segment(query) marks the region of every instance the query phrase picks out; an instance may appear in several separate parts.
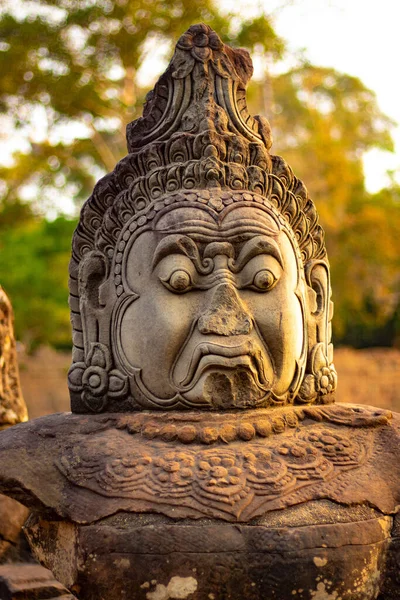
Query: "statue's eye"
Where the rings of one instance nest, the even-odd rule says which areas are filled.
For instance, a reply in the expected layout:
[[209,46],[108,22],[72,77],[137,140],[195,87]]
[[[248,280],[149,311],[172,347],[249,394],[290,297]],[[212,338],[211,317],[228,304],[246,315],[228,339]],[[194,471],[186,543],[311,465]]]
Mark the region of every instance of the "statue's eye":
[[184,270],[180,269],[174,271],[170,276],[168,280],[164,282],[171,291],[182,292],[188,290],[191,286],[191,279],[189,273]]
[[253,287],[259,291],[268,291],[272,289],[277,281],[277,279],[271,271],[267,269],[262,269],[255,274],[253,281]]

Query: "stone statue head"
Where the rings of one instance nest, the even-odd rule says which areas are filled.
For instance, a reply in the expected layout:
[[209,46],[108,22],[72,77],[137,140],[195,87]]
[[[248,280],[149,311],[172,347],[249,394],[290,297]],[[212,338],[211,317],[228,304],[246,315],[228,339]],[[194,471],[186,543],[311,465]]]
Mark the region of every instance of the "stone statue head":
[[337,377],[332,362],[330,280],[324,238],[315,207],[305,188],[282,159],[269,153],[272,141],[269,123],[261,116],[251,117],[246,108],[245,90],[253,69],[247,51],[230,49],[206,24],[192,26],[179,40],[170,65],[147,98],[142,117],[127,126],[128,154],[97,186],[84,206],[74,238],[70,272],[70,299],[74,352],[68,379],[73,411],[82,412],[182,409],[225,410],[280,406],[290,403],[332,403]]

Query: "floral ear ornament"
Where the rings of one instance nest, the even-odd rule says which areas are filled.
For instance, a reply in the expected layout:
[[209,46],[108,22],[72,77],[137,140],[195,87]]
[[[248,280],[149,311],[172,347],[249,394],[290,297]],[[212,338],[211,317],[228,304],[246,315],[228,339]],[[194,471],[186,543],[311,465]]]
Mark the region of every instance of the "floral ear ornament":
[[128,378],[116,369],[111,369],[112,363],[109,349],[103,344],[97,342],[92,344],[86,362],[78,362],[73,364],[70,369],[68,375],[68,380],[70,389],[77,392],[81,391],[81,397],[86,406],[93,412],[100,412],[104,410],[108,398],[114,398],[122,400],[128,395]]
[[337,374],[334,365],[329,360],[325,351],[325,344],[322,342],[314,345],[311,351],[310,356],[311,373],[306,374],[299,390],[298,399],[304,403],[314,402],[318,398],[320,403],[324,404],[332,400],[331,395],[336,390],[337,384]]

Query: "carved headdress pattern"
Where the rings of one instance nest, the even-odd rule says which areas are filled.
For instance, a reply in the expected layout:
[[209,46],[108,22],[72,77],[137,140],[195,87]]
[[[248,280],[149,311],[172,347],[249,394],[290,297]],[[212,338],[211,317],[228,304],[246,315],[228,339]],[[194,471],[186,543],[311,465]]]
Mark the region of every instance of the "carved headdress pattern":
[[127,126],[128,155],[119,162],[113,172],[100,180],[82,210],[79,224],[74,235],[70,274],[70,300],[75,362],[86,360],[78,284],[79,269],[88,253],[97,252],[107,274],[114,268],[114,281],[118,296],[122,293],[118,268],[127,241],[134,231],[149,223],[159,211],[169,204],[186,201],[210,205],[215,210],[221,210],[231,202],[263,203],[273,208],[284,224],[295,235],[304,267],[311,260],[327,261],[323,230],[319,225],[316,209],[305,188],[282,158],[269,154],[272,138],[269,123],[263,116],[250,116],[246,102],[246,86],[254,71],[248,51],[227,47],[212,29],[203,23],[193,26],[179,39],[172,59],[167,69],[147,97],[142,117]]

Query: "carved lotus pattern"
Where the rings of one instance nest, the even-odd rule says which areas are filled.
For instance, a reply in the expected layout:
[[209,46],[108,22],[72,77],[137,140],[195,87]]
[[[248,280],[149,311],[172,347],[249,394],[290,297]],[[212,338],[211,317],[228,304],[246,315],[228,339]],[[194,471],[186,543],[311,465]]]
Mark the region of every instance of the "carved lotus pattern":
[[193,26],[184,34],[179,39],[177,45],[180,48],[184,50],[190,50],[192,56],[199,60],[203,60],[211,55],[211,50],[221,50],[223,46],[222,42],[218,35],[205,24],[199,24]]
[[186,452],[171,451],[161,456],[157,456],[153,461],[153,467],[150,474],[155,485],[164,495],[178,496],[187,494],[185,488],[191,485],[194,473],[193,469],[195,462],[194,457]]
[[317,390],[323,395],[329,394],[336,389],[337,383],[337,376],[336,371],[332,365],[324,365],[317,373]]
[[308,440],[313,444],[315,448],[319,450],[334,464],[356,464],[357,460],[357,453],[355,448],[351,441],[343,435],[329,429],[323,429],[308,435]]
[[245,453],[244,459],[247,470],[247,479],[251,487],[255,490],[257,495],[264,496],[275,497],[286,493],[296,485],[296,478],[288,468],[286,462],[268,449],[255,448]]
[[[154,502],[174,505],[174,498],[179,498],[180,504],[190,506],[198,514],[228,515],[238,518],[245,510],[250,514],[259,506],[296,492],[305,486],[323,484],[346,470],[360,466],[368,455],[368,438],[364,433],[353,440],[349,435],[334,428],[322,427],[318,425],[285,435],[277,435],[265,442],[236,442],[225,448],[220,446],[204,449],[194,445],[189,448],[182,446],[172,450],[167,442],[148,440],[145,451],[131,434],[117,429],[112,440],[99,436],[98,441],[92,436],[89,443],[72,444],[65,451],[58,465],[61,472],[74,484],[85,487],[103,496],[127,498],[133,501],[145,499],[151,506]],[[93,444],[103,449],[94,459]]]
[[249,489],[246,483],[246,476],[240,458],[234,455],[229,451],[222,451],[215,450],[202,453],[199,459],[197,473],[199,486],[206,492],[212,495],[224,496],[223,501],[234,501],[246,497]]
[[317,396],[329,398],[329,395],[336,390],[337,384],[337,374],[334,365],[330,363],[325,353],[323,344],[318,342],[314,347],[311,353],[312,373],[305,376],[299,391],[299,397],[301,401],[308,402],[315,399]]
[[116,480],[118,481],[118,488],[126,493],[133,491],[141,481],[147,476],[148,470],[148,465],[152,463],[152,458],[146,453],[136,451],[127,456],[111,456],[108,463],[108,467],[99,472],[97,479],[99,486],[106,492],[111,494]]

